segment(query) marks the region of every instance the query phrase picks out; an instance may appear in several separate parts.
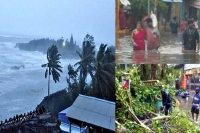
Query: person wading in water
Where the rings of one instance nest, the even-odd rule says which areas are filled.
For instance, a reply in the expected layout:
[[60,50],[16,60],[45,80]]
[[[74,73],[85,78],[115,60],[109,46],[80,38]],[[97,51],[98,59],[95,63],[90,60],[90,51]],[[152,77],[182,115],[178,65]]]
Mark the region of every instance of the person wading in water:
[[200,92],[199,87],[198,87],[194,90],[196,91],[196,95],[195,93],[193,98],[191,111],[192,115],[192,119],[194,120],[194,112],[196,115],[196,122],[198,120],[199,110],[200,103],[200,99],[199,90]]
[[192,50],[196,51],[196,47],[198,46],[198,51],[199,49],[199,34],[197,29],[195,27],[194,29],[193,22],[192,20],[188,20],[188,28],[184,31],[183,35],[183,39],[182,50]]

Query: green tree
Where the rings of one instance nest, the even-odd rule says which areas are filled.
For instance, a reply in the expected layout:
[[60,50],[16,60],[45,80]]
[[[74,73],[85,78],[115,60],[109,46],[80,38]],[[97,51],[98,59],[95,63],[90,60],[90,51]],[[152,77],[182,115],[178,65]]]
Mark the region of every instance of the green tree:
[[58,53],[58,49],[56,45],[52,45],[49,49],[48,47],[47,53],[47,57],[48,63],[42,65],[42,67],[46,67],[45,76],[46,79],[48,75],[48,97],[50,93],[50,75],[54,76],[53,77],[53,81],[54,80],[56,84],[57,80],[59,83],[59,79],[60,75],[59,72],[62,72],[62,67],[59,65],[60,63],[61,54]]
[[73,66],[78,66],[77,69],[78,72],[79,70],[79,86],[81,93],[82,94],[86,93],[84,91],[85,88],[87,75],[90,74],[91,77],[93,77],[94,68],[95,52],[94,37],[88,34],[87,34],[85,38],[84,39],[82,46],[82,50],[81,52],[77,51],[78,56],[79,54],[80,61],[79,61]]
[[68,66],[68,77],[66,78],[68,85],[68,92],[72,95],[72,99],[75,100],[80,92],[80,91],[77,78],[78,74],[76,70],[75,71],[73,67],[70,63]]
[[[144,13],[148,13],[148,0],[129,0],[131,4],[131,9],[133,14],[138,14],[134,16],[136,17],[136,21],[141,21],[142,17],[143,17]],[[165,15],[167,12],[167,5],[162,1],[164,0],[157,0],[157,4],[156,5],[158,10],[159,8],[159,11],[162,11]],[[155,7],[155,0],[150,0],[150,11],[154,9]]]
[[98,98],[105,99],[113,101],[115,101],[115,67],[114,60],[115,62],[115,58],[114,56],[109,48],[107,48],[107,45],[101,44],[101,45],[98,52],[96,57],[95,70],[96,71],[94,76],[92,80],[93,80],[93,87],[95,94]]

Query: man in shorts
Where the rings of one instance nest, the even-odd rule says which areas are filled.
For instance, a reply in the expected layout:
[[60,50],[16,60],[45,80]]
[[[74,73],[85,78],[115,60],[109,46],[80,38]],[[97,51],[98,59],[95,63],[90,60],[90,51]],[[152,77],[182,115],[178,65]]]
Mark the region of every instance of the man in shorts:
[[192,115],[192,119],[194,120],[194,114],[196,114],[196,122],[198,120],[199,110],[200,100],[199,89],[200,91],[199,87],[196,87],[195,91],[197,92],[195,93],[193,98],[191,111]]

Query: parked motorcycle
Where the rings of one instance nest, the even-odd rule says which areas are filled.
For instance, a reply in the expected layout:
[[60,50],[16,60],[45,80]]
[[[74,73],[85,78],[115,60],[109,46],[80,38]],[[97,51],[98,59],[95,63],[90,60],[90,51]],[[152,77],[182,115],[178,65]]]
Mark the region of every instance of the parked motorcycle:
[[184,90],[178,89],[179,90],[175,90],[175,95],[178,96],[182,96],[180,97],[185,98],[189,97],[189,91],[188,90]]

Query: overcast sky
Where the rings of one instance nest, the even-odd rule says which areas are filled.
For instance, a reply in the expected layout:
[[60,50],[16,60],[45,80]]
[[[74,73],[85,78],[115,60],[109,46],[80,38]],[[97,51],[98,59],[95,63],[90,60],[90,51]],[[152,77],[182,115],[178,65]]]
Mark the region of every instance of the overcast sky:
[[115,39],[115,0],[0,0],[0,32],[15,33],[20,34],[41,36],[48,37],[53,37],[57,38],[64,37],[65,39],[70,37],[71,33],[74,35],[75,40],[82,41],[85,35],[88,33],[94,36],[96,42],[100,42],[107,43],[114,45]]
[[185,68],[184,69],[186,70],[196,68],[200,68],[200,64],[185,64]]

